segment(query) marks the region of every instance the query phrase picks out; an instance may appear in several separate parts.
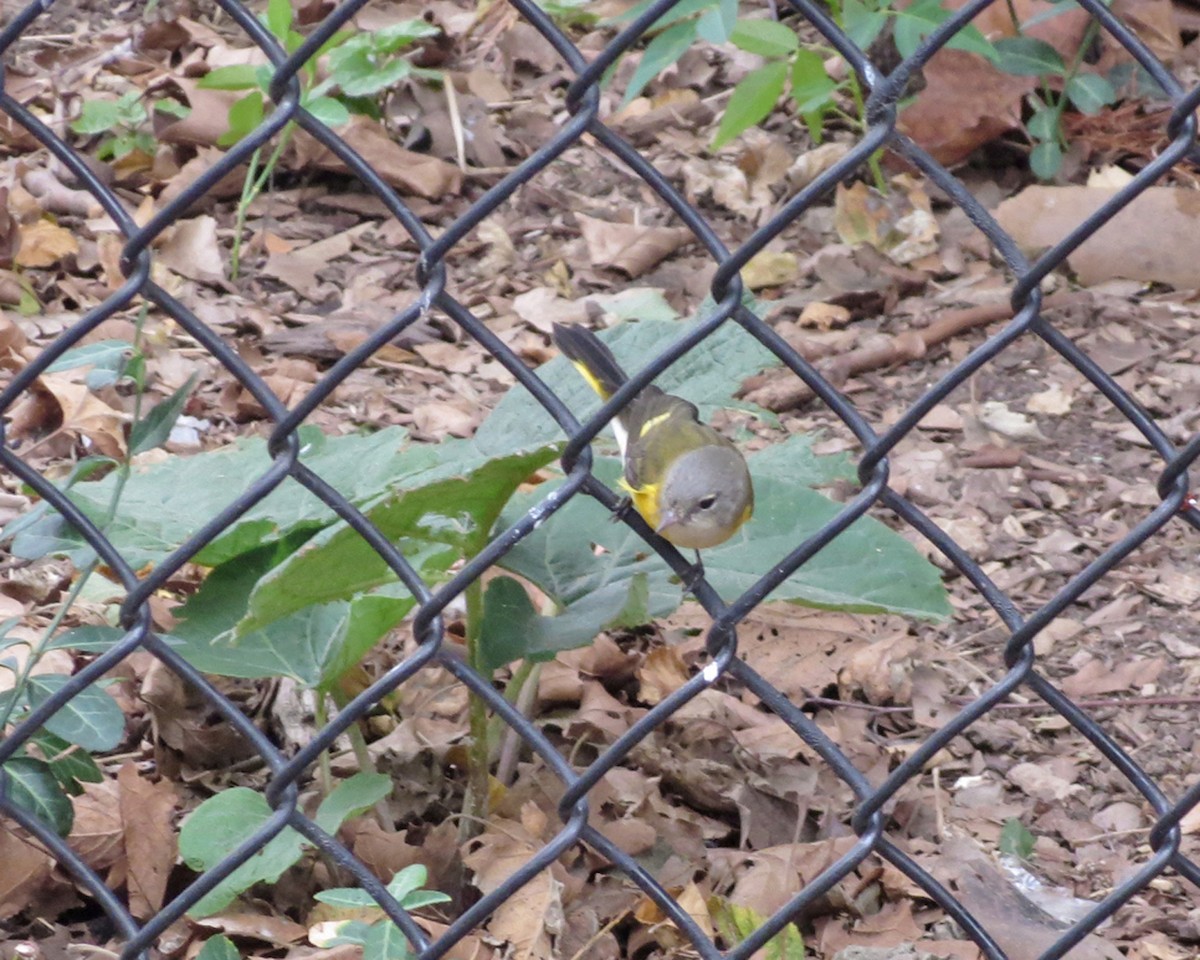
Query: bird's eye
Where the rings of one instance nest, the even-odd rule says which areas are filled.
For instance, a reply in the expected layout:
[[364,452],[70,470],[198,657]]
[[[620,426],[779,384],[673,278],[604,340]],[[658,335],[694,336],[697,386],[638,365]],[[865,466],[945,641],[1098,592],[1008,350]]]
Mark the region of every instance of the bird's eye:
[[698,506],[702,509],[707,510],[712,508],[715,504],[717,497],[714,495],[707,495],[698,502]]

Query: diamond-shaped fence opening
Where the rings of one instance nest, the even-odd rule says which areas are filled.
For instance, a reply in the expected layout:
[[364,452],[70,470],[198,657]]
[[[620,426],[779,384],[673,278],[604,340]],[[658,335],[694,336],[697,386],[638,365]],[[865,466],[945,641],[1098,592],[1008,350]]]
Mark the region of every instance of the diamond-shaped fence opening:
[[[492,176],[436,235],[310,99],[304,70],[370,0],[304,7],[306,34],[284,50],[254,10],[227,0],[213,4],[266,56],[270,109],[237,141],[143,218],[70,142],[61,112],[46,117],[12,57],[68,4],[35,3],[13,10],[0,39],[6,67],[0,101],[13,142],[47,152],[116,226],[122,284],[64,328],[43,351],[10,376],[0,399],[5,422],[68,351],[141,304],[168,317],[238,385],[270,425],[268,455],[236,484],[214,477],[211,517],[151,559],[124,554],[61,480],[41,474],[19,442],[4,442],[0,463],[66,522],[57,529],[100,563],[124,593],[117,637],[63,682],[50,685],[0,741],[0,808],[7,831],[44,850],[108,921],[102,936],[131,958],[168,950],[160,938],[229,876],[299,833],[346,884],[361,886],[399,927],[408,947],[427,960],[449,954],[494,920],[513,940],[541,909],[520,955],[556,955],[547,938],[569,929],[544,917],[571,865],[594,859],[677,934],[675,947],[707,957],[750,957],[777,936],[787,955],[790,932],[838,909],[872,915],[859,895],[882,882],[945,912],[942,936],[962,956],[1060,958],[1123,917],[1126,905],[1174,883],[1192,898],[1200,869],[1184,852],[1181,821],[1200,800],[1200,783],[1140,757],[1146,710],[1188,702],[1147,696],[1135,715],[1072,691],[1064,665],[1043,645],[1087,592],[1103,589],[1130,554],[1193,550],[1162,538],[1200,518],[1188,492],[1187,468],[1200,451],[1200,435],[1179,447],[1116,369],[1060,323],[1062,302],[1043,297],[1042,282],[1091,236],[1190,154],[1200,89],[1186,90],[1108,4],[1078,0],[1109,46],[1123,48],[1169,103],[1157,155],[1060,241],[1031,262],[970,189],[897,126],[898,107],[920,84],[922,67],[959,38],[992,0],[973,0],[928,22],[914,51],[885,65],[854,45],[840,5],[794,1],[771,16],[838,51],[863,97],[861,130],[842,156],[780,202],[774,214],[734,246],[607,116],[601,105],[606,74],[681,2],[656,0],[626,22],[603,50],[579,51],[567,31],[531,0],[515,0],[507,13],[541,35],[575,79],[552,93],[559,111],[543,142],[512,170]],[[766,557],[739,595],[723,597],[636,515],[624,510],[622,520],[688,585],[704,612],[695,614],[702,666],[653,701],[608,741],[579,735],[596,717],[534,722],[450,641],[445,622],[494,565],[528,542],[554,514],[590,496],[612,511],[620,506],[589,446],[638,390],[732,333],[765,349],[795,374],[788,388],[816,398],[825,422],[854,442],[859,485],[817,529]],[[868,170],[881,149],[920,173],[991,245],[1010,272],[1011,321],[965,354],[940,363],[937,379],[885,416],[859,406],[746,302],[740,274],[750,261],[819,207],[837,185]],[[412,301],[346,349],[311,386],[285,400],[223,332],[155,272],[155,256],[166,234],[248,160],[269,153],[289,123],[334,157],[383,204],[412,269]],[[622,388],[583,424],[458,287],[459,252],[474,231],[576,151],[600,151],[641,199],[680,223],[712,261],[711,302],[692,325],[653,344]],[[402,585],[411,631],[405,658],[344,697],[336,716],[304,744],[282,749],[168,637],[154,632],[151,604],[192,561],[250,523],[271,496],[298,496],[301,488],[352,531],[343,534]],[[566,482],[500,520],[475,553],[428,583],[411,548],[378,529],[370,509],[347,494],[354,477],[315,457],[302,429],[338,389],[400,336],[431,317],[475,342],[519,383],[530,415],[552,420]],[[148,912],[109,888],[94,861],[54,829],[55,805],[39,780],[40,730],[56,715],[86,716],[103,676],[134,654],[150,654],[158,669],[186,684],[260,766],[257,797],[238,795],[257,825]],[[979,536],[1016,535],[998,514],[968,537],[933,520],[919,491],[894,481],[892,458],[948,396],[1011,376],[1013,359],[1073,369],[1098,418],[1117,416],[1137,447],[1136,471],[1158,489],[1131,523],[1092,538],[1070,566],[1048,570],[1038,589],[1005,580],[979,559]],[[465,848],[477,896],[444,909],[440,926],[414,919],[303,795],[323,753],[394,693],[418,683],[432,705],[441,686],[470,691],[504,727],[505,749],[536,760],[538,789],[556,805],[559,822],[523,821],[504,838],[489,834]],[[958,692],[925,717],[890,763],[866,769],[854,743],[888,735],[896,707],[829,703],[784,661],[772,658],[770,629],[746,622],[782,582],[850,536],[854,522],[871,515],[907,532],[969,594],[975,626],[955,639],[982,659]],[[688,885],[699,866],[659,858],[633,815],[614,827],[602,810],[636,804],[620,778],[632,756],[668,784],[690,778],[670,769],[665,734],[710,738],[703,698],[719,694],[759,712],[826,802],[802,804],[789,791],[739,793],[743,814],[765,838],[772,817],[793,817],[796,841],[818,829],[830,840],[821,858],[780,867],[761,851],[745,851],[755,870],[774,869],[774,911],[731,935],[711,927]],[[1074,902],[1070,919],[1039,925],[1037,939],[1009,922],[1017,880],[947,842],[945,849],[905,841],[923,793],[940,791],[939,764],[973,742],[1047,808],[1065,811],[1097,794],[1113,798],[1109,844],[1125,861],[1105,890]],[[1028,726],[1071,740],[1091,778],[1079,790],[1004,739]],[[720,829],[718,813],[703,822],[665,827],[676,850],[703,850],[703,831]],[[1033,486],[1014,495],[1054,499],[1056,476],[1047,466]],[[608,931],[572,932],[581,958]],[[950,882],[936,866],[949,856],[967,864]],[[1107,465],[1097,463],[1092,483],[1107,482]],[[667,943],[629,940],[634,951]],[[1045,537],[1078,535],[1046,525]],[[940,957],[934,938],[919,946]]]

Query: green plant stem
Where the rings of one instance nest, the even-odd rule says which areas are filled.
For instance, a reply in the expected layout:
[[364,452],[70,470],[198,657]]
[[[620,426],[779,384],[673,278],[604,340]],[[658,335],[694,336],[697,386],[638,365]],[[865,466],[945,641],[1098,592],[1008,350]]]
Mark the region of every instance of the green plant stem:
[[237,280],[240,270],[240,253],[248,208],[261,193],[269,179],[273,174],[283,153],[290,141],[295,125],[289,122],[284,128],[275,147],[265,163],[260,166],[261,148],[252,154],[238,204],[230,263],[231,280]]
[[[856,74],[851,69],[847,78],[849,87],[854,100],[857,116],[856,121],[861,129],[865,129],[866,122],[865,113],[865,100]],[[873,152],[868,160],[868,165],[876,188],[881,193],[888,193],[887,181],[881,166],[882,148]]]
[[[322,797],[328,797],[332,791],[333,781],[329,749],[324,749],[319,756],[319,774]],[[314,714],[314,723],[317,729],[324,728],[328,719],[328,713],[326,705],[326,694],[318,689],[315,693]]]
[[[469,696],[469,716],[472,741],[469,753],[468,783],[464,808],[465,817],[460,823],[460,833],[468,830],[468,836],[478,832],[478,824],[486,820],[488,814],[489,774],[490,756],[488,732],[488,714],[485,702],[473,693]],[[483,614],[483,585],[477,578],[465,589],[466,611],[466,640],[468,665],[480,675],[488,675],[482,657],[481,640]]]
[[[5,728],[34,669],[45,654],[47,648],[92,575],[99,568],[99,557],[93,559],[80,570],[70,590],[26,658],[13,682],[13,695],[7,699],[0,714],[0,732]],[[101,531],[106,531],[115,516],[120,499],[131,472],[131,454],[126,447],[125,456],[118,462],[116,482],[103,518],[99,524]],[[132,357],[140,355],[145,323],[150,308],[143,303],[135,322]],[[135,379],[134,405],[132,423],[137,423],[140,417],[145,387],[144,376]]]

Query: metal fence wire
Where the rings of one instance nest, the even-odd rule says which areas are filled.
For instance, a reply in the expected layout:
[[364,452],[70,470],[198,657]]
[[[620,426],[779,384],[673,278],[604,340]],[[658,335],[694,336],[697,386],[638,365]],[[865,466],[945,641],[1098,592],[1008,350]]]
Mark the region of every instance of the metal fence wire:
[[[273,423],[270,469],[157,568],[137,573],[65,494],[21,459],[7,441],[0,445],[0,462],[72,523],[124,585],[121,642],[89,663],[0,741],[0,764],[13,757],[48,718],[136,649],[147,650],[197,689],[264,759],[272,775],[264,794],[275,814],[261,829],[142,924],[71,846],[13,799],[11,782],[0,781],[0,812],[38,840],[110,917],[126,957],[147,956],[168,926],[288,825],[353,875],[403,931],[421,960],[441,957],[572,845],[589,844],[646,893],[705,960],[748,958],[873,853],[895,865],[950,915],[989,959],[1006,957],[995,936],[925,869],[889,839],[885,805],[934,755],[1018,689],[1033,694],[1082,734],[1143,797],[1157,818],[1148,837],[1153,853],[1040,955],[1062,958],[1165,871],[1200,886],[1200,866],[1182,853],[1180,820],[1200,799],[1200,782],[1170,798],[1108,732],[1040,672],[1032,640],[1087,590],[1174,517],[1200,529],[1200,515],[1189,496],[1186,470],[1200,452],[1200,435],[1178,449],[1127,391],[1041,314],[1040,282],[1101,226],[1191,151],[1200,89],[1186,90],[1101,0],[1078,2],[1153,78],[1173,101],[1166,148],[1110,200],[1034,263],[955,177],[896,128],[897,102],[922,66],[993,0],[971,0],[935,29],[913,54],[886,74],[836,26],[821,3],[791,0],[795,12],[841,53],[868,93],[862,137],[846,156],[798,192],[740,248],[728,251],[711,225],[648,160],[600,119],[600,78],[677,0],[658,0],[594,58],[586,58],[533,0],[510,0],[577,75],[562,97],[566,118],[552,139],[484,194],[436,239],[361,157],[301,107],[297,72],[368,0],[347,0],[288,57],[248,8],[233,0],[218,0],[220,6],[275,65],[270,93],[277,109],[256,129],[140,228],[82,158],[3,86],[0,109],[37,138],[99,202],[123,233],[124,286],[62,334],[0,393],[0,414],[7,414],[40,374],[97,326],[140,297],[172,317],[257,399]],[[581,492],[614,507],[615,495],[591,474],[590,442],[636,392],[724,324],[737,324],[773,352],[859,439],[861,489],[821,531],[799,544],[746,593],[727,605],[703,582],[694,591],[712,620],[706,641],[711,664],[654,707],[583,770],[573,769],[537,727],[443,645],[445,607],[545,518]],[[808,208],[856,171],[881,147],[894,151],[924,173],[986,235],[1012,272],[1013,320],[962,360],[882,434],[774,330],[742,306],[741,268]],[[647,363],[593,418],[581,426],[566,407],[472,311],[447,292],[447,254],[481,222],[586,136],[629,168],[687,225],[718,266],[710,289],[717,309]],[[389,209],[420,249],[421,298],[336,363],[297,406],[289,410],[221,337],[151,278],[151,245],[159,235],[292,120],[332,151]],[[1028,618],[961,546],[888,483],[889,453],[937,403],[1019,339],[1037,337],[1088,379],[1146,440],[1157,457],[1159,504]],[[299,458],[298,428],[347,376],[427,311],[441,312],[493,355],[553,416],[570,439],[561,460],[568,480],[436,590],[422,582],[399,550]],[[191,558],[288,477],[306,486],[373,545],[420,603],[412,625],[420,648],[359,695],[294,756],[283,755],[232,703],[152,632],[148,600]],[[884,506],[930,541],[992,607],[1007,631],[1006,674],[924,741],[880,783],[871,783],[799,706],[737,656],[739,623],[778,585],[876,505]],[[857,801],[850,824],[858,840],[743,942],[724,954],[649,871],[588,824],[589,791],[633,749],[689,701],[717,681],[739,684],[779,717],[850,787]],[[561,829],[530,861],[460,915],[433,941],[347,848],[297,809],[298,785],[322,752],[385,695],[421,670],[439,664],[490,706],[562,781]],[[0,50],[7,52],[53,3],[39,0],[23,8],[0,34]],[[685,558],[664,547],[663,558],[681,575],[690,569]],[[625,518],[644,534],[649,530],[634,516]]]

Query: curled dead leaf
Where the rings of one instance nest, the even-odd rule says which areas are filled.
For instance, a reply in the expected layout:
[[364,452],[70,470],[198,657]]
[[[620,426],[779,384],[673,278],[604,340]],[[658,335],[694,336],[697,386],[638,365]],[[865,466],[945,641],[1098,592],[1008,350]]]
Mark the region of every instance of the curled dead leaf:
[[577,213],[575,216],[588,249],[589,257],[594,264],[619,269],[631,277],[639,277],[682,246],[695,239],[690,230],[680,227],[655,227],[607,221]]

